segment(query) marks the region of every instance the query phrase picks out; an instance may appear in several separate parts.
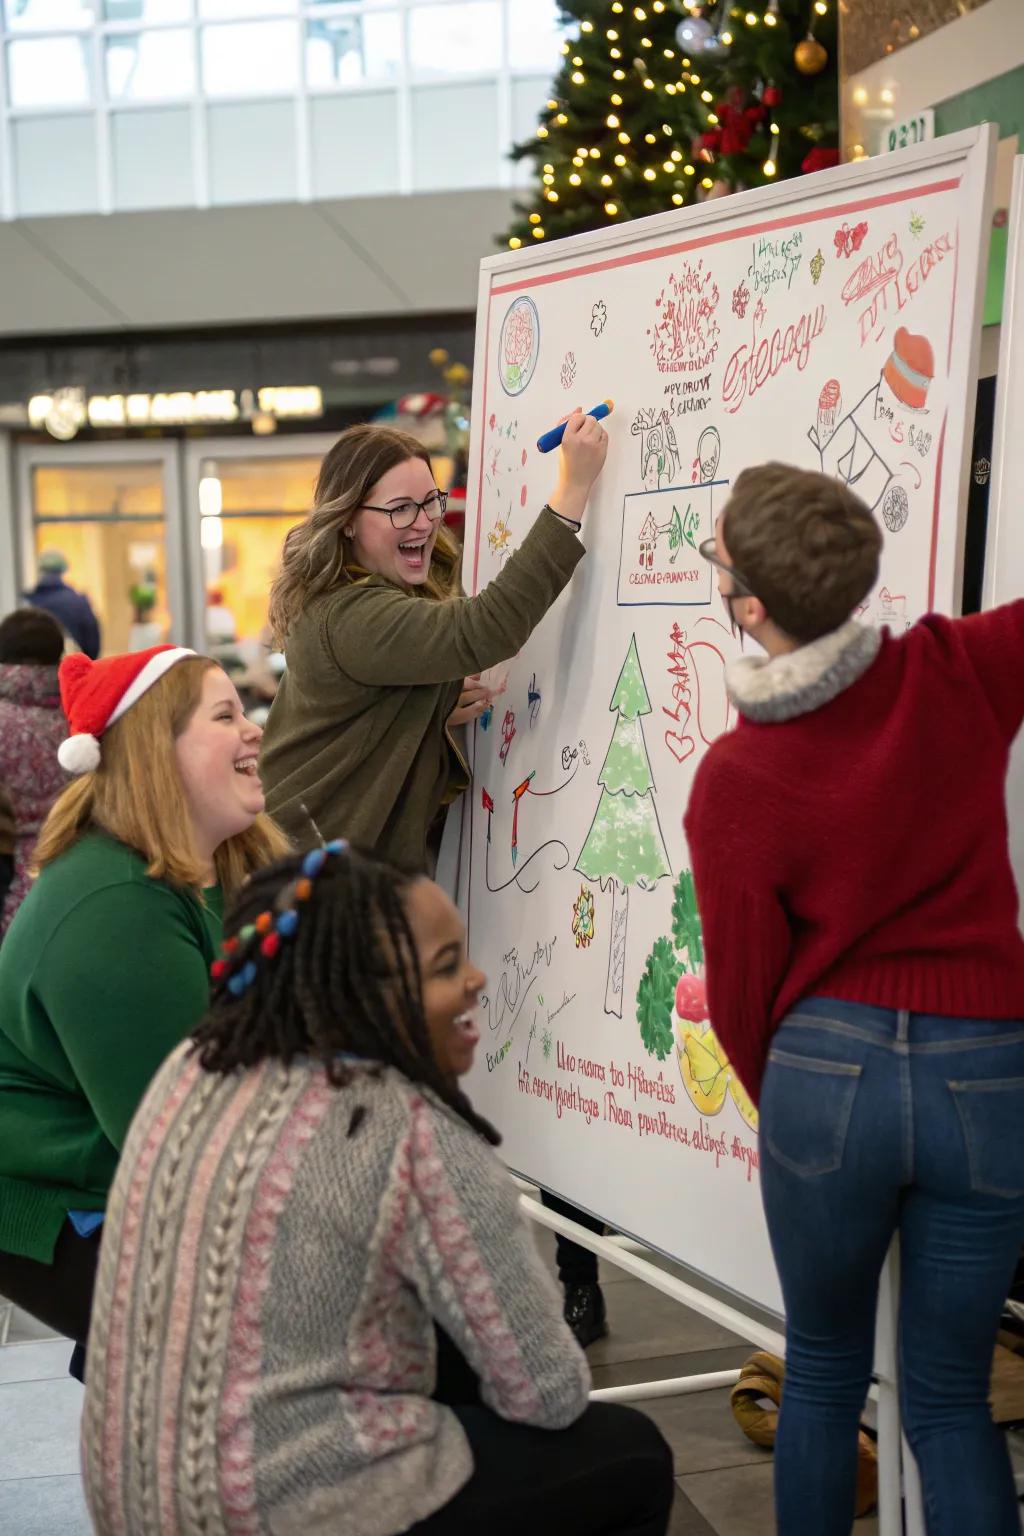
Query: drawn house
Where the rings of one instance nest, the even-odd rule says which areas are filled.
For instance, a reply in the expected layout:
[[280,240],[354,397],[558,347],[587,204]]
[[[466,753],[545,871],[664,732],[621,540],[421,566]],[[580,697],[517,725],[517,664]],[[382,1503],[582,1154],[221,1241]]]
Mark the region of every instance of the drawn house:
[[653,515],[649,511],[639,532],[639,565],[641,569],[654,567],[654,556],[659,530]]

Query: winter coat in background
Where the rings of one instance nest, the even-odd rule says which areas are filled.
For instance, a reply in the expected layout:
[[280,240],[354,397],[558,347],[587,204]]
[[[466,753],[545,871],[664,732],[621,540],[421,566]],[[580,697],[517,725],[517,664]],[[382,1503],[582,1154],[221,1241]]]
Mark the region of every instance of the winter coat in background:
[[0,915],[0,936],[4,933],[28,889],[30,867],[37,837],[50,807],[69,779],[58,764],[57,750],[68,729],[61,708],[56,667],[31,664],[0,664],[0,783],[10,802],[14,818],[14,876]]

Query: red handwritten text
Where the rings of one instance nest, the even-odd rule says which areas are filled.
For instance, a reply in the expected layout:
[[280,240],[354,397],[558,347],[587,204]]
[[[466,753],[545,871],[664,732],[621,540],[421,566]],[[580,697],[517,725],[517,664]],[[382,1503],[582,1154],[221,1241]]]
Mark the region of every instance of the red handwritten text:
[[744,343],[733,353],[726,366],[723,382],[723,402],[730,413],[736,413],[747,399],[751,398],[784,368],[794,363],[800,372],[807,367],[813,342],[825,331],[826,317],[824,306],[818,305],[815,310],[803,315],[784,329],[777,326],[772,335],[759,337],[759,321],[755,310],[750,345]]

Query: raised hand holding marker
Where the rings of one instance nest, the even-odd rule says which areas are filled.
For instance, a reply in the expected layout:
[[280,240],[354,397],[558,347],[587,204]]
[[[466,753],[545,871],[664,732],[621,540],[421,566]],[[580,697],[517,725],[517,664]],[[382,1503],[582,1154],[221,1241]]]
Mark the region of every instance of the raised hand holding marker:
[[[542,435],[537,441],[537,447],[540,452],[546,453],[560,446],[564,435],[567,422],[563,421],[557,426]],[[610,400],[605,400],[585,414],[599,420],[608,416],[614,408],[614,403]]]

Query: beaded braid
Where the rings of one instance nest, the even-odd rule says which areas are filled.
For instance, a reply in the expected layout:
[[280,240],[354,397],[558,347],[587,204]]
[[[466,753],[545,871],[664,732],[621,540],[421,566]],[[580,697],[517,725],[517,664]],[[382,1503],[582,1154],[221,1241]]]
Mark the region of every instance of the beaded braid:
[[435,1061],[423,1009],[418,958],[403,899],[415,879],[339,840],[299,857],[292,856],[255,873],[238,898],[227,920],[228,935],[213,968],[212,1007],[192,1036],[203,1069],[225,1073],[275,1057],[286,1063],[306,1053],[321,1062],[332,1085],[343,1086],[353,1079],[353,1065],[339,1058],[340,1052],[395,1067],[409,1080],[425,1086],[494,1146],[501,1138]]

